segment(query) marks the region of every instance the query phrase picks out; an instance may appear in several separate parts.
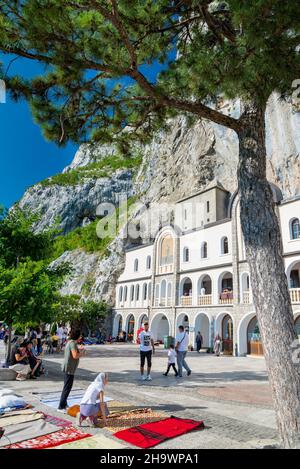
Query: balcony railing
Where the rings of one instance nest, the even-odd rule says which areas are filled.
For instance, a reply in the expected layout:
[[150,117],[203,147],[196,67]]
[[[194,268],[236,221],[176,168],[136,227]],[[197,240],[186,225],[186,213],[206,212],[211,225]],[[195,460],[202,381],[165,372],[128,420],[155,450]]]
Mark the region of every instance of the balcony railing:
[[211,294],[207,295],[209,294],[205,295],[198,296],[198,306],[208,305],[212,305],[212,296]]
[[168,298],[167,299],[167,306],[171,306],[172,304],[172,298],[170,297]]
[[181,299],[181,306],[192,306],[192,296],[182,296]]
[[158,271],[158,273],[162,274],[165,273],[169,273],[173,272],[173,264],[169,264],[165,265],[159,266]]
[[294,303],[300,303],[300,288],[290,288],[290,294],[291,302]]
[[227,293],[221,293],[219,297],[219,304],[232,304],[233,302],[233,293],[231,292]]
[[243,303],[246,304],[250,304],[250,291],[244,291],[242,297]]

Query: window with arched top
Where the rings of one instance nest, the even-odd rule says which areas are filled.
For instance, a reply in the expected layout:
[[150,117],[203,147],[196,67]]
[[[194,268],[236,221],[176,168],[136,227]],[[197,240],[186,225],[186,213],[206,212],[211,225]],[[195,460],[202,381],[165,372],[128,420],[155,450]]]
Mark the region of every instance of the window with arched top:
[[121,304],[123,297],[123,286],[121,286],[119,290],[119,301]]
[[189,248],[185,247],[183,250],[183,261],[185,262],[189,262],[190,253],[189,252]]
[[148,284],[144,283],[143,288],[143,300],[146,300],[147,298],[147,285]]
[[291,239],[299,239],[300,237],[300,223],[298,218],[294,218],[294,219],[290,221],[290,235]]
[[151,256],[147,256],[146,263],[146,268],[148,271],[151,267]]
[[208,249],[207,242],[203,242],[201,246],[201,258],[203,259],[208,257]]
[[161,243],[160,252],[160,264],[161,266],[168,265],[173,263],[174,242],[174,241],[171,235],[167,235],[162,239]]
[[161,299],[165,299],[166,295],[166,280],[162,280],[161,285],[160,291]]
[[134,272],[138,272],[138,259],[135,259],[134,264]]
[[136,286],[136,301],[140,300],[139,299],[140,288],[139,284],[137,285]]
[[221,254],[228,254],[229,252],[229,244],[228,239],[227,237],[223,237],[221,241]]
[[132,284],[131,289],[130,300],[133,301],[134,299],[134,287]]
[[127,300],[128,287],[126,285],[124,288],[124,302],[128,301]]

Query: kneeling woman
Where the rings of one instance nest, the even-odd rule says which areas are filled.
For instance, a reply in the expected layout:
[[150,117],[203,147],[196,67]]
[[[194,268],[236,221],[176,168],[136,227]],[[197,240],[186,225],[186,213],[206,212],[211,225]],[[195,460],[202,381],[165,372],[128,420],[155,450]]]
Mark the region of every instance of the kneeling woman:
[[93,426],[97,426],[97,418],[99,411],[101,411],[104,427],[107,423],[107,417],[109,413],[106,403],[104,401],[104,392],[105,386],[108,382],[108,377],[107,373],[100,373],[96,378],[89,386],[86,391],[81,401],[80,406],[80,412],[77,417],[78,417],[78,424],[80,427],[84,420],[88,418]]

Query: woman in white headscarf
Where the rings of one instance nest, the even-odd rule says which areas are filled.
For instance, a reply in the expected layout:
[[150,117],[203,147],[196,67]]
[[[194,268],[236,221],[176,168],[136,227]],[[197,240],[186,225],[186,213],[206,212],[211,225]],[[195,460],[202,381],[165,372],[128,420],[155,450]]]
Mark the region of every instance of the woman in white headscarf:
[[106,418],[109,412],[106,404],[104,401],[104,391],[105,387],[108,382],[108,377],[107,373],[100,373],[96,378],[89,386],[86,391],[81,401],[80,406],[80,412],[77,416],[78,420],[78,424],[80,427],[84,419],[88,418],[93,426],[97,426],[97,417],[100,410],[102,415],[103,423],[105,426],[107,422]]

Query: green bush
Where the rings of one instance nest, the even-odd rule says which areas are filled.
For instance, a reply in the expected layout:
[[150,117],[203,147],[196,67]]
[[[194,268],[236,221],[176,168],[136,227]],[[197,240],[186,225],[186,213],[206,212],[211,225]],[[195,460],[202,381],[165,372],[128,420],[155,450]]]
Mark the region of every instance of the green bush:
[[[84,251],[89,253],[94,252],[98,253],[104,257],[108,255],[107,247],[112,242],[113,238],[109,237],[99,238],[96,231],[97,224],[99,221],[98,219],[85,226],[78,228],[65,235],[58,236],[54,243],[53,259],[55,259],[62,255],[66,251],[72,251],[76,249],[83,249]],[[136,200],[136,197],[132,197],[127,200],[127,205],[128,213]],[[119,208],[116,208],[116,215],[118,221]]]
[[86,166],[75,169],[65,173],[60,173],[51,177],[51,178],[46,179],[40,183],[44,188],[52,185],[75,185],[79,184],[86,179],[97,179],[103,177],[108,177],[112,175],[112,173],[119,169],[130,169],[135,170],[142,164],[142,155],[138,154],[127,158],[117,155],[107,156],[98,162],[92,163]]

